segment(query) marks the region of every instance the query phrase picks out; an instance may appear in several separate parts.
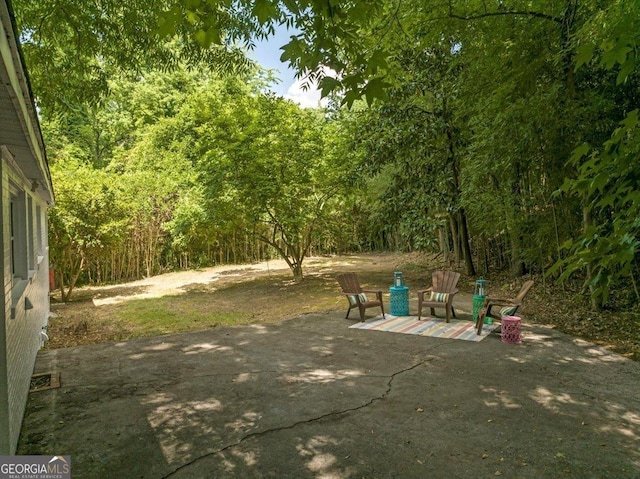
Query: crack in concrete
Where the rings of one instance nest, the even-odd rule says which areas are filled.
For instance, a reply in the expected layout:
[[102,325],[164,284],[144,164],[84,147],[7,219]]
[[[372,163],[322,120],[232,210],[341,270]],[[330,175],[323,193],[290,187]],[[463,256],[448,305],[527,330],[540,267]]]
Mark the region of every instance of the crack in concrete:
[[[243,374],[251,375],[278,374],[304,374],[312,372],[319,368],[305,368],[301,369],[279,370],[264,370],[242,371],[227,373],[200,373],[189,375],[184,375],[166,376],[143,380],[133,381],[128,381],[124,380],[118,384],[112,385],[97,383],[87,384],[69,385],[65,386],[65,391],[69,392],[87,390],[100,390],[105,393],[120,390],[129,386],[140,388],[152,388],[159,385],[162,386],[174,384],[177,382],[184,382],[191,379],[216,378],[233,378]],[[367,377],[388,377],[385,375],[367,375]],[[121,378],[124,376],[118,371],[116,375]]]
[[[167,479],[173,476],[177,473],[188,468],[198,462],[207,458],[226,451],[241,444],[250,439],[263,436],[275,432],[293,429],[304,424],[309,424],[324,420],[330,417],[334,417],[353,412],[369,407],[376,402],[384,400],[390,393],[392,389],[392,383],[397,376],[413,370],[427,363],[431,358],[425,358],[417,363],[408,367],[391,374],[387,383],[387,388],[380,396],[374,397],[365,403],[357,406],[327,413],[314,418],[298,421],[290,425],[275,427],[261,431],[253,432],[244,436],[234,443],[225,446],[217,450],[202,455],[178,467],[168,474],[162,477],[162,479]],[[383,377],[378,375],[369,377]]]

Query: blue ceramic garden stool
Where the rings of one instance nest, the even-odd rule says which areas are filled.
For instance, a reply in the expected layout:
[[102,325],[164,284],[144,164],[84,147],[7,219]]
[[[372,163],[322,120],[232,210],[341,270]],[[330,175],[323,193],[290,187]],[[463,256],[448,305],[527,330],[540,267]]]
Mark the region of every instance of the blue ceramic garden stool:
[[393,286],[389,288],[390,294],[390,302],[391,314],[395,316],[409,316],[409,288],[405,286]]

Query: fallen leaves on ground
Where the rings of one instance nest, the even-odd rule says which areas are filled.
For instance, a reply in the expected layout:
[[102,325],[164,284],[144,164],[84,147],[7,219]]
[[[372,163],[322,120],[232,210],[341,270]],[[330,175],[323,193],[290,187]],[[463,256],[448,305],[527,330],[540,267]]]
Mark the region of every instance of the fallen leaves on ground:
[[[270,299],[258,305],[260,309],[251,321],[265,323],[278,321],[302,312],[317,312],[331,310],[342,310],[344,306],[335,281],[335,274],[349,270],[358,272],[363,286],[380,288],[393,283],[393,271],[402,270],[405,274],[405,282],[415,288],[429,287],[433,269],[462,269],[431,255],[424,253],[399,254],[382,253],[337,256],[310,259],[304,272],[310,281],[296,284],[291,281],[289,271],[270,268],[228,266],[235,274],[225,276],[223,271],[213,287],[201,286],[185,291],[184,295],[209,292],[209,304],[199,306],[206,308],[219,308],[222,302],[228,311],[242,311],[247,305],[246,297]],[[489,296],[515,296],[525,280],[534,279],[535,285],[526,297],[519,312],[527,321],[551,326],[557,330],[602,346],[636,361],[640,361],[640,312],[630,289],[618,291],[613,295],[609,309],[592,311],[587,293],[581,292],[579,283],[558,285],[540,276],[512,278],[503,273],[482,274],[489,282]],[[114,321],[118,306],[94,306],[93,298],[103,298],[122,293],[129,288],[135,291],[135,283],[117,286],[80,288],[77,293],[77,300],[66,304],[55,304],[55,296],[52,302],[52,310],[60,316],[51,319],[49,325],[50,340],[48,349],[121,340],[136,336],[135,321],[125,323]],[[461,292],[472,293],[476,278],[462,274],[459,284]],[[151,278],[162,286],[169,287],[174,275],[170,274]],[[306,298],[301,306],[301,297]]]

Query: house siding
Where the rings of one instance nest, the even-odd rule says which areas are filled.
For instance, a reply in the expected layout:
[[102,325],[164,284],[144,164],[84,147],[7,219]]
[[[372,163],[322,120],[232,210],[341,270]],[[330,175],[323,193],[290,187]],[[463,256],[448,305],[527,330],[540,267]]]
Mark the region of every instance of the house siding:
[[3,243],[3,253],[0,257],[0,264],[2,268],[4,280],[5,302],[5,308],[0,309],[0,454],[10,454],[14,452],[11,447],[10,434],[9,395],[8,390],[7,346],[8,346],[6,338],[7,334],[6,322],[7,314],[7,305],[11,306],[7,301],[7,297],[10,297],[10,285],[6,281],[6,275],[5,260],[7,257],[7,250],[10,246],[5,239],[6,229],[4,225],[4,219],[8,218],[7,213],[7,207],[4,198],[8,188],[7,176],[4,172],[5,170],[3,158],[0,158],[0,205],[3,221],[0,221],[0,233]]
[[[3,453],[14,454],[18,440],[37,352],[43,345],[40,332],[47,323],[49,312],[48,257],[45,219],[36,217],[36,210],[42,215],[46,213],[47,204],[28,190],[29,186],[12,167],[4,156],[2,166],[2,207],[3,269],[5,300],[5,306],[3,314],[5,343],[5,381],[1,381],[5,390],[0,396],[4,398],[3,404],[6,421],[6,437],[0,443],[3,447]],[[33,247],[31,252],[34,256],[26,288],[17,300],[12,297],[11,242],[11,229],[10,225],[11,211],[10,182],[19,187],[31,198],[33,221],[27,222],[26,239]],[[25,218],[29,218],[27,208],[28,200],[23,205],[25,212]],[[25,309],[26,297],[32,305],[32,309]],[[42,225],[38,229],[36,221]]]
[[0,260],[5,298],[4,308],[0,308],[0,455],[15,454],[37,352],[42,345],[41,332],[49,317],[48,250],[47,232],[45,216],[48,206],[54,202],[53,190],[42,135],[25,65],[20,50],[15,20],[9,2],[0,0],[0,214],[0,234],[2,241]]

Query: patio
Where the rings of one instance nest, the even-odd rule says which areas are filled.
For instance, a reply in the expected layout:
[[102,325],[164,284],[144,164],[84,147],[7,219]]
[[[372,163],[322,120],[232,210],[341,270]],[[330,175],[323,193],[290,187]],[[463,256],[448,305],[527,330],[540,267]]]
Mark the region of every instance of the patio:
[[40,352],[35,372],[61,372],[61,387],[30,394],[18,454],[71,455],[73,477],[192,478],[196,477],[235,478],[268,477],[286,478],[479,477],[605,477],[628,478],[640,476],[640,397],[640,365],[606,350],[543,327],[524,323],[522,345],[503,344],[497,334],[476,342],[353,329],[342,311],[305,315],[276,324],[228,328]]

